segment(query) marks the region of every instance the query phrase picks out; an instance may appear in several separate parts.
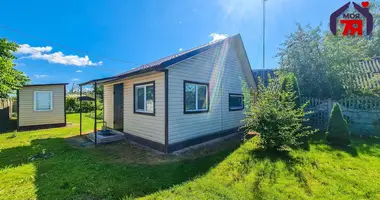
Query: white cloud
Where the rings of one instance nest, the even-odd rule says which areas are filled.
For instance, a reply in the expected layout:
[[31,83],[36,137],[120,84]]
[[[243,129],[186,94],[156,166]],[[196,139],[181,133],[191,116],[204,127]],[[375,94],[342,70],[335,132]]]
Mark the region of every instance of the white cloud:
[[212,33],[208,36],[213,38],[212,41],[212,42],[220,40],[222,40],[228,37],[228,35],[226,34]]
[[21,44],[18,49],[16,53],[25,54],[34,54],[40,52],[38,53],[49,52],[53,49],[52,48],[51,46],[41,47],[32,47],[28,44]]
[[81,79],[76,78],[73,78],[72,81],[79,81]]
[[56,63],[65,65],[84,66],[91,66],[102,65],[102,61],[98,62],[92,62],[86,54],[84,57],[80,57],[76,55],[66,55],[63,53],[59,51],[58,52],[50,53],[51,52],[53,48],[49,46],[43,47],[31,47],[30,45],[26,44],[21,44],[17,52],[17,54],[21,54],[28,55],[23,57],[23,58],[27,58],[36,59],[46,60],[51,63]]
[[178,50],[179,52],[183,51],[183,48],[179,48]]
[[84,72],[82,70],[78,70],[75,72],[79,73]]
[[33,75],[38,79],[42,78],[46,78],[50,76],[43,74],[38,75],[40,74],[35,74],[37,75]]

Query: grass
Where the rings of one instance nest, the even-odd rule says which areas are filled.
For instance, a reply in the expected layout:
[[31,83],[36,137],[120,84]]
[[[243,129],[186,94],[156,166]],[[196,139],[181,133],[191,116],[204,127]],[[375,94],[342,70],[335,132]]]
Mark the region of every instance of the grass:
[[[95,148],[87,148],[72,146],[69,141],[79,134],[79,114],[69,114],[67,121],[74,124],[63,128],[59,128],[22,132],[9,132],[0,134],[0,199],[119,199],[126,196],[131,198],[140,197],[162,190],[189,180],[205,173],[212,167],[224,159],[236,147],[229,147],[222,151],[209,155],[205,155],[192,159],[179,159],[175,156],[158,155],[126,142],[116,144],[100,146]],[[93,126],[93,120],[85,116],[83,130],[90,132]],[[146,162],[140,162],[144,157]],[[148,162],[154,159],[158,162]],[[46,158],[45,155],[53,155]],[[31,160],[31,156],[37,159]]]
[[[239,143],[232,144],[229,140],[201,150],[179,155],[160,155],[126,142],[87,148],[71,145],[77,139],[79,115],[70,113],[67,120],[74,124],[63,128],[50,129],[16,133],[11,131],[0,135],[0,199],[131,199],[135,198],[150,199],[380,199],[380,139],[372,138],[354,138],[351,147],[343,148],[334,147],[324,144],[323,140],[313,140],[309,151],[297,150],[290,153],[269,152],[261,150],[256,144],[256,137],[236,149]],[[84,129],[87,133],[93,128],[92,119],[84,117]],[[28,159],[33,156],[37,158],[34,160]]]
[[380,199],[380,139],[368,139],[355,138],[351,147],[343,148],[331,147],[319,141],[311,144],[309,151],[299,150],[290,153],[268,152],[260,150],[257,146],[254,138],[235,151],[216,167],[205,175],[194,180],[176,186],[170,189],[157,192],[142,199]]

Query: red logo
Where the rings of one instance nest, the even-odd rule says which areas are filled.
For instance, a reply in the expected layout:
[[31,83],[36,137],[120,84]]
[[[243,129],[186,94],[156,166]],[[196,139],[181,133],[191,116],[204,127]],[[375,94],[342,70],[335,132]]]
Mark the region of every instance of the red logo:
[[330,17],[330,29],[335,36],[337,32],[337,20],[339,16],[343,15],[343,19],[339,20],[340,24],[344,27],[342,34],[344,36],[350,35],[351,36],[357,35],[362,36],[363,34],[363,18],[367,19],[366,20],[366,35],[370,35],[373,29],[373,18],[372,14],[369,13],[369,7],[370,3],[366,1],[361,3],[362,7],[354,2],[352,2],[354,6],[355,10],[359,12],[360,13],[349,13],[345,12],[349,7],[351,3],[351,2],[349,2],[343,6],[333,13]]

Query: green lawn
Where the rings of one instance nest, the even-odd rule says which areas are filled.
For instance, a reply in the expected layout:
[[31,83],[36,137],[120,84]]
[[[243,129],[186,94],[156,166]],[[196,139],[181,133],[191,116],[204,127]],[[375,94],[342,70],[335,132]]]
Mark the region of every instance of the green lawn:
[[380,139],[354,139],[354,143],[351,148],[340,149],[333,148],[320,142],[314,142],[310,147],[310,151],[297,150],[289,154],[270,153],[259,150],[255,144],[256,137],[230,155],[220,164],[205,175],[194,180],[179,185],[167,190],[161,191],[144,198],[147,199],[380,199]]
[[[141,197],[189,180],[196,176],[204,174],[213,166],[221,161],[232,151],[234,147],[230,147],[215,154],[202,156],[194,159],[181,160],[173,156],[157,155],[125,142],[91,148],[76,147],[69,144],[66,138],[70,138],[79,134],[79,114],[69,114],[67,121],[74,124],[67,127],[16,133],[15,136],[13,132],[0,134],[0,199],[119,199],[123,197]],[[84,129],[87,133],[92,130],[94,120],[84,117]],[[33,161],[27,158],[32,156],[42,154],[55,154],[47,159],[40,158]]]
[[[380,199],[380,139],[354,139],[352,147],[343,149],[335,148],[326,145],[321,141],[313,140],[309,151],[297,150],[289,154],[260,151],[255,144],[256,137],[235,150],[239,144],[233,144],[229,141],[224,145],[214,145],[223,150],[210,150],[209,146],[205,152],[192,152],[188,156],[164,155],[156,154],[137,146],[126,142],[87,148],[74,146],[69,142],[73,137],[78,135],[79,114],[70,114],[67,121],[74,124],[64,128],[50,129],[16,133],[11,132],[0,134],[0,199],[128,199],[140,197],[150,199],[310,199]],[[94,122],[88,118],[84,118],[84,130],[91,131]],[[39,155],[43,152],[53,156],[46,159],[38,158],[33,161],[27,158],[35,155]]]

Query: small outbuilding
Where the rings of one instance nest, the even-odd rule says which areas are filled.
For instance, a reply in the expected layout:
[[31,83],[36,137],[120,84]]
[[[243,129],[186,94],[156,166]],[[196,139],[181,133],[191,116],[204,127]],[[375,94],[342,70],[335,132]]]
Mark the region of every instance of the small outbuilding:
[[66,111],[65,107],[66,99],[66,85],[69,83],[56,83],[54,84],[44,84],[26,85],[21,89],[17,91],[17,128],[19,131],[26,130],[39,129],[46,128],[61,127],[66,126]]

